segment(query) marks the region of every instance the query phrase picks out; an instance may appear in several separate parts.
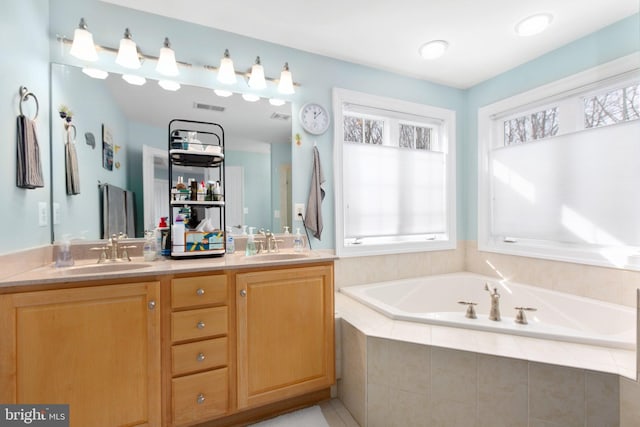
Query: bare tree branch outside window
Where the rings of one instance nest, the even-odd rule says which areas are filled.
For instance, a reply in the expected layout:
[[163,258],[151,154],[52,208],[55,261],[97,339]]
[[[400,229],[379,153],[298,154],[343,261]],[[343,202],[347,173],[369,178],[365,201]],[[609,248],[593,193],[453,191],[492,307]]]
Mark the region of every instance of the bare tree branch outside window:
[[504,121],[504,144],[505,146],[533,141],[547,137],[556,135],[559,129],[558,122],[558,107],[548,109]]
[[640,118],[640,84],[636,84],[628,87],[616,89],[609,92],[584,99],[584,119],[585,128],[592,128],[604,126],[626,121],[635,120]]

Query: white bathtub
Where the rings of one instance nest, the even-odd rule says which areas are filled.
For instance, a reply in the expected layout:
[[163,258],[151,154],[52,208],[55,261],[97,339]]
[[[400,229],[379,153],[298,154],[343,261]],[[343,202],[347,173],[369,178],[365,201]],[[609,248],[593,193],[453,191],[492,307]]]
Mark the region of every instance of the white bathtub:
[[[339,291],[393,319],[457,327],[572,342],[628,349],[635,349],[636,313],[632,308],[567,294],[469,273],[456,273],[442,275],[345,287]],[[500,301],[501,321],[489,321],[490,295],[483,289],[486,282],[492,288],[497,287],[501,296]],[[528,325],[515,324],[516,306],[534,307],[538,311],[526,312]],[[477,319],[465,318],[466,306],[458,304],[459,300],[476,302]]]

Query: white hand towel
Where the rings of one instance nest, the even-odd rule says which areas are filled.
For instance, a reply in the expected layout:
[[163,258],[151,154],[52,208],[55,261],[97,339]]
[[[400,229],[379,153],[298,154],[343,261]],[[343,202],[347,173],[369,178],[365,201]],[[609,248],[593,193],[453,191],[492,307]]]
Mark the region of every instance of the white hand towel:
[[66,190],[68,195],[76,195],[80,193],[79,173],[78,166],[77,154],[75,146],[75,141],[72,141],[70,129],[67,129],[67,140],[65,144],[65,162]]

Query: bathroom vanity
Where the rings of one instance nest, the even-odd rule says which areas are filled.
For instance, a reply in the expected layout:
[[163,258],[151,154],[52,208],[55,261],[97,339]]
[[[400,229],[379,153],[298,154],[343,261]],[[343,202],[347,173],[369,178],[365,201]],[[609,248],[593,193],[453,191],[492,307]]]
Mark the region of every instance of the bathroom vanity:
[[317,255],[302,259],[255,261],[234,255],[223,259],[163,261],[135,270],[96,274],[68,274],[44,267],[0,283],[0,321],[3,344],[0,348],[0,401],[10,403],[69,403],[71,426],[98,426],[145,425],[154,426],[229,425],[252,421],[328,398],[335,379],[334,344],[333,255]]

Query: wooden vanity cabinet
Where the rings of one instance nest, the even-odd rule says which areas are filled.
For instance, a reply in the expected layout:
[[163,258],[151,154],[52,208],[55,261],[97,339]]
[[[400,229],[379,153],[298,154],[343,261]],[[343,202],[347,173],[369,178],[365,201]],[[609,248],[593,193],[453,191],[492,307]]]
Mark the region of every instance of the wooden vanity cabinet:
[[229,320],[227,276],[223,274],[177,278],[171,279],[171,311],[170,315],[171,365],[171,425],[189,425],[225,415],[230,411],[229,334]]
[[104,284],[68,289],[47,290],[0,295],[0,326],[2,341],[0,348],[0,402],[32,404],[69,404],[71,426],[157,426],[161,424],[160,399],[160,333],[159,282],[151,281],[139,283]]
[[330,387],[335,381],[334,341],[333,263],[329,264],[240,273],[236,274],[237,367],[237,396],[239,409],[252,408]]

